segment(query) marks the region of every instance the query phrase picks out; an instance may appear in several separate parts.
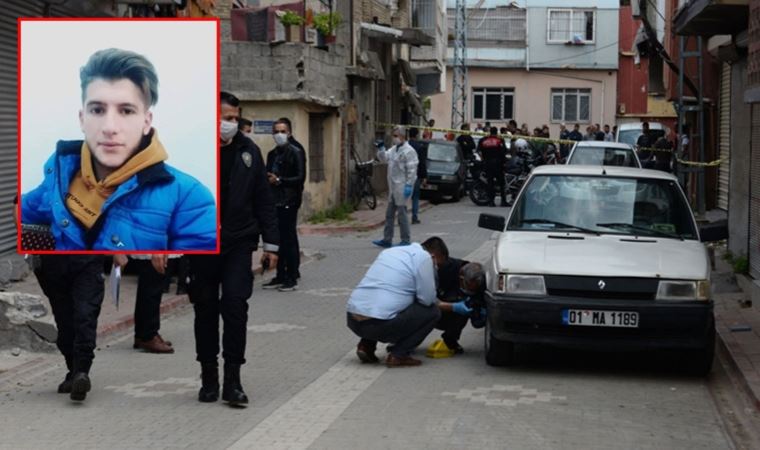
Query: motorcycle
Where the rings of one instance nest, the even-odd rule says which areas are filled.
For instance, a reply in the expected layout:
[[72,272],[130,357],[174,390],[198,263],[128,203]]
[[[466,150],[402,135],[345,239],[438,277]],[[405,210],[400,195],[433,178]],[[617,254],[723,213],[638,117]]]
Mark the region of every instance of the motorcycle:
[[[508,206],[511,206],[533,167],[535,163],[532,157],[526,153],[522,153],[512,157],[508,157],[506,169],[504,174],[505,192],[506,197],[505,202]],[[479,206],[486,206],[492,202],[490,194],[489,182],[484,169],[482,160],[479,158],[471,160],[468,164],[468,170],[466,184],[469,179],[468,194],[472,202]]]

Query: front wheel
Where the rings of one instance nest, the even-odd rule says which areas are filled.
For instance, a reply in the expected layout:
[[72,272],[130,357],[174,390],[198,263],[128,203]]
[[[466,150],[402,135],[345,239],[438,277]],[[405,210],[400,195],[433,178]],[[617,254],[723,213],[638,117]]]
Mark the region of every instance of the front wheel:
[[515,363],[515,346],[513,342],[500,340],[492,336],[490,318],[487,318],[484,333],[484,340],[485,358],[488,365],[496,367],[509,366]]
[[469,196],[473,203],[479,206],[484,206],[488,205],[491,201],[490,195],[489,188],[486,183],[480,180],[475,180],[469,192]]
[[362,193],[364,201],[371,210],[375,209],[377,205],[377,201],[375,192],[369,179],[366,179],[364,185],[363,193]]

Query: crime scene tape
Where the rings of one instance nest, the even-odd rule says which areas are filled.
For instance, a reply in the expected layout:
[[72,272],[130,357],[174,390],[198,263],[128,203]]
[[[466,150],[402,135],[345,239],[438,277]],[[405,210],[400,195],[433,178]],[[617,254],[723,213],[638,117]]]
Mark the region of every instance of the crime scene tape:
[[[384,128],[394,128],[399,126],[407,128],[416,128],[422,131],[441,132],[448,134],[462,135],[489,136],[490,132],[480,131],[458,130],[455,129],[423,126],[393,124],[381,122],[376,122],[376,126]],[[497,136],[507,139],[523,139],[529,142],[550,143],[554,143],[562,145],[573,145],[579,141],[572,140],[547,138],[531,136],[514,135],[510,133],[505,134],[497,134]],[[700,162],[684,160],[676,156],[676,160],[683,165],[701,167],[716,167],[721,165],[722,160],[720,159],[709,162]],[[638,147],[637,152],[675,153],[675,149],[647,147]]]
[[[400,126],[407,128],[416,128],[422,131],[428,131],[448,133],[453,133],[457,135],[463,134],[467,135],[486,136],[490,135],[490,133],[485,131],[475,131],[451,129],[447,128],[430,127],[413,125],[405,125],[376,122],[376,126],[384,128],[393,128]],[[514,135],[508,132],[507,134],[497,134],[497,136],[507,139],[519,139],[521,138],[527,141],[533,141],[545,143],[554,143],[572,145],[577,141],[571,140],[566,140],[538,137],[532,136]]]

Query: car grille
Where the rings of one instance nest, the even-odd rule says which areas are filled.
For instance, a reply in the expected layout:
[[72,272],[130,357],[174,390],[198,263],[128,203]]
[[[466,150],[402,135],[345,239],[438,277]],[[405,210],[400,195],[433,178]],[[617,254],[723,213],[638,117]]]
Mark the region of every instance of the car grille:
[[655,300],[658,284],[658,279],[614,277],[590,277],[547,275],[545,279],[547,294],[552,296],[567,297],[573,297],[591,299],[644,300]]

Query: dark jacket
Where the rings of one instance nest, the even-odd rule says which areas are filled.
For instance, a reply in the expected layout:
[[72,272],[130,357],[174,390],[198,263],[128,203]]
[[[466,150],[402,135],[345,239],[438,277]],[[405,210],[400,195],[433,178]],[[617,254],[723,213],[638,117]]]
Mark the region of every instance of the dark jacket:
[[494,163],[502,164],[506,162],[507,149],[503,139],[497,136],[489,135],[478,142],[478,152],[480,152],[484,160]]
[[411,147],[416,151],[418,159],[417,174],[417,179],[419,180],[427,178],[427,144],[416,140],[409,140],[408,142]]
[[581,131],[574,130],[570,132],[568,136],[568,139],[576,141],[582,141],[583,139],[583,135],[579,132]]
[[438,281],[437,294],[439,299],[446,302],[455,302],[463,296],[460,292],[459,274],[460,268],[469,262],[454,258],[448,258],[445,263],[438,267],[437,273]]
[[279,184],[275,185],[270,185],[274,194],[275,205],[278,207],[288,206],[297,208],[301,206],[305,179],[305,152],[293,144],[289,144],[281,147],[276,147],[268,153],[266,167],[268,172],[274,173],[280,180]]
[[473,153],[476,149],[476,145],[474,140],[472,136],[468,134],[463,134],[458,136],[456,140],[460,145],[461,151],[462,149],[464,159],[467,160],[471,159],[473,157]]
[[264,243],[264,250],[277,251],[279,243],[279,234],[273,197],[266,175],[266,169],[260,149],[248,138],[238,131],[230,144],[231,148],[225,148],[220,151],[235,151],[236,155],[232,165],[226,198],[221,198],[223,216],[221,218],[221,244],[222,252],[241,242],[252,241],[256,247],[260,236]]

